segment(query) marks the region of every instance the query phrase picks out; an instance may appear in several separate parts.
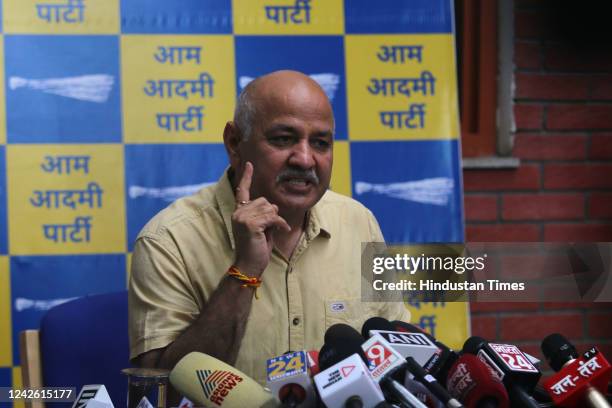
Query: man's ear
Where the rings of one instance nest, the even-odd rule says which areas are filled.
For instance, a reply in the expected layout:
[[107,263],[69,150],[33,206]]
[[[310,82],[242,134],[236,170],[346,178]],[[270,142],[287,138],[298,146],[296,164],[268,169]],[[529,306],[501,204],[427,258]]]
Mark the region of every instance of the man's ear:
[[241,158],[240,151],[239,147],[241,139],[241,135],[239,130],[233,121],[228,121],[224,129],[223,135],[224,145],[232,168],[236,169],[240,168]]

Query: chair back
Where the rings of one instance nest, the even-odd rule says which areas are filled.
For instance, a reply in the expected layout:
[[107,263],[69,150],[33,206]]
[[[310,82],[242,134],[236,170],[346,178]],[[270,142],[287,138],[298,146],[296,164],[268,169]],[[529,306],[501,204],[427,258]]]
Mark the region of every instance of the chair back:
[[[77,394],[84,384],[105,384],[115,407],[122,408],[127,406],[127,377],[119,371],[129,366],[128,314],[127,291],[122,292],[88,296],[73,300],[50,309],[42,319],[40,330],[40,351],[42,362],[42,376],[43,384],[48,387],[57,387],[66,386],[77,387]],[[53,403],[54,407],[60,408],[61,405]],[[71,407],[72,403],[67,403],[63,406]]]

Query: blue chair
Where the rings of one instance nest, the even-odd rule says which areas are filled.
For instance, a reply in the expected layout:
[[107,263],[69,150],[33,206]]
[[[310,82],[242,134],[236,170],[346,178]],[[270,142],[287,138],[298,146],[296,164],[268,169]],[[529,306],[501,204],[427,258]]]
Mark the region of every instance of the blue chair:
[[[32,387],[36,386],[57,387],[77,387],[77,394],[84,384],[105,384],[115,407],[121,408],[127,406],[127,377],[120,373],[121,369],[129,367],[128,314],[127,291],[122,292],[87,296],[70,301],[52,308],[43,317],[39,331],[29,330],[21,333],[20,345],[23,385]],[[72,403],[61,404],[53,403],[53,407],[71,407]],[[31,404],[32,408],[42,407],[42,404]]]

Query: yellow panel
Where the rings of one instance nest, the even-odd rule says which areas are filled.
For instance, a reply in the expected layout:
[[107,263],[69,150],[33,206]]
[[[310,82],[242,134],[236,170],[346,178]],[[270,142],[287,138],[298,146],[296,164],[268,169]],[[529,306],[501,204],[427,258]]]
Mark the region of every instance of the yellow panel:
[[347,196],[351,196],[351,178],[350,155],[349,143],[345,141],[334,141],[334,159],[330,189],[336,192]]
[[346,54],[347,93],[350,140],[419,140],[456,139],[459,133],[454,39],[452,35],[435,34],[431,35],[347,35],[345,40]]
[[4,33],[51,34],[119,34],[119,0],[3,0],[3,7]]
[[[21,389],[23,385],[22,383],[21,372],[21,368],[22,367],[18,366],[17,367],[13,367],[12,372],[12,376],[13,382],[12,384],[14,389]],[[25,407],[24,400],[16,400],[13,404],[13,408],[23,408]]]
[[[117,145],[7,145],[7,154],[9,241],[11,255],[48,254],[109,253],[126,252],[125,233],[124,176],[123,146]],[[59,165],[54,168],[51,163]]]
[[0,367],[12,366],[12,342],[11,313],[10,275],[8,257],[2,255],[0,258]]
[[436,339],[447,345],[449,347],[458,350],[462,349],[464,341],[470,336],[469,327],[469,306],[468,302],[449,302],[436,304],[430,303],[422,303],[415,307],[407,307],[411,313],[411,319],[413,324],[418,324],[422,320],[427,331],[432,335],[432,328]]
[[[236,98],[234,64],[233,36],[154,36],[128,35],[121,38],[124,127],[124,141],[139,143],[170,143],[221,142],[225,123],[232,118]],[[157,116],[169,114],[181,116]]]
[[265,35],[275,34],[286,35],[298,35],[311,34],[315,35],[326,34],[344,34],[344,21],[343,0],[233,0],[234,33],[238,34]]

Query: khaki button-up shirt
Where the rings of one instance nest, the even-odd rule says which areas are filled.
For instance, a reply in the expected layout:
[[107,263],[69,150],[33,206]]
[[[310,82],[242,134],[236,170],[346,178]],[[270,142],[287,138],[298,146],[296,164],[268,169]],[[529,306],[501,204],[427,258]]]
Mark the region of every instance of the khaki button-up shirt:
[[[259,299],[254,299],[235,367],[264,384],[266,375],[265,360],[292,350],[320,350],[326,328],[336,323],[346,323],[360,330],[364,321],[373,316],[381,316],[393,320],[409,321],[409,314],[402,303],[370,303],[361,301],[361,243],[366,242],[382,242],[383,238],[375,218],[367,208],[352,199],[327,191],[320,201],[310,210],[307,226],[291,258],[287,261],[277,250],[273,251],[270,262],[262,276],[263,284],[258,290]],[[129,288],[130,336],[130,357],[135,357],[147,351],[168,346],[197,319],[203,307],[235,259],[231,219],[235,207],[234,194],[225,173],[216,185],[206,188],[191,196],[178,200],[155,216],[140,233],[135,244]]]

